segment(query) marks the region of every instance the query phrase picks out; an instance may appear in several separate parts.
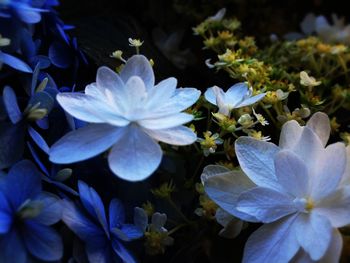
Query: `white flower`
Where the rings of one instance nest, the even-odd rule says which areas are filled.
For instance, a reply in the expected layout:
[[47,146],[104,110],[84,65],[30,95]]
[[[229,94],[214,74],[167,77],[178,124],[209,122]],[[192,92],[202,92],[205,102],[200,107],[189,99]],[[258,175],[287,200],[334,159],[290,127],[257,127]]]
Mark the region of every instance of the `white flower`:
[[74,117],[90,123],[90,124],[80,129],[68,133],[50,148],[50,160],[55,163],[70,163],[85,160],[97,155],[111,147],[108,157],[109,167],[116,175],[126,180],[133,181],[143,180],[154,172],[160,164],[162,156],[162,150],[156,141],[160,141],[174,145],[187,145],[193,143],[196,139],[195,132],[182,125],[194,119],[192,115],[181,112],[195,103],[201,94],[199,90],[192,88],[184,88],[176,89],[177,82],[176,78],[168,78],[155,85],[154,74],[149,62],[143,55],[135,55],[127,61],[119,75],[105,66],[98,69],[96,83],[89,84],[85,89],[85,93],[61,93],[57,95],[57,100],[64,110]]
[[262,99],[265,95],[265,93],[259,94],[252,97],[252,90],[248,88],[247,83],[237,83],[231,87],[225,92],[220,88],[216,86],[212,87],[213,88],[208,88],[204,95],[205,95],[206,100],[212,104],[219,106],[219,112],[229,117],[231,109],[247,106],[253,104]]
[[313,77],[308,75],[308,73],[304,71],[301,71],[300,74],[300,84],[304,86],[311,87],[317,86],[321,84],[321,81],[315,81],[317,80]]
[[223,8],[221,9],[214,15],[207,18],[206,21],[216,22],[221,21],[224,17],[226,13],[226,8]]
[[266,224],[252,234],[246,244],[243,262],[255,263],[270,262],[309,262],[317,261],[326,262],[338,262],[342,246],[342,238],[337,228],[350,224],[350,186],[342,181],[348,176],[346,149],[342,143],[336,143],[326,146],[330,132],[330,126],[328,116],[322,113],[315,113],[304,128],[295,121],[289,121],[282,128],[279,146],[247,137],[237,139],[235,147],[237,156],[242,170],[247,176],[237,172],[222,172],[217,168],[213,171],[204,171],[203,178],[206,193],[224,210],[237,217],[250,222],[262,222]]

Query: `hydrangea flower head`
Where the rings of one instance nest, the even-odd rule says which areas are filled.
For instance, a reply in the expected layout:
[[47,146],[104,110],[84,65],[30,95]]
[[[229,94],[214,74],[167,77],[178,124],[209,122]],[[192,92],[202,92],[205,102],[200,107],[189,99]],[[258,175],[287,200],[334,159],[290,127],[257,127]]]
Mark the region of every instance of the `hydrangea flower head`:
[[9,171],[7,175],[0,175],[0,262],[9,262],[24,263],[29,261],[29,259],[34,257],[44,261],[54,261],[58,260],[62,257],[63,251],[62,241],[60,235],[49,226],[61,220],[62,211],[60,201],[56,196],[41,191],[41,177],[39,172],[31,162],[25,160],[15,164]]
[[68,227],[85,243],[85,250],[88,256],[89,262],[101,262],[105,263],[112,262],[124,262],[129,263],[136,262],[133,257],[123,245],[121,241],[130,241],[141,237],[143,234],[141,229],[134,225],[125,223],[125,212],[122,203],[117,199],[112,199],[109,206],[109,218],[107,220],[104,206],[102,200],[95,190],[87,185],[83,182],[79,180],[78,185],[82,206],[78,205],[67,199],[63,200],[63,220]]
[[285,124],[282,129],[279,146],[247,137],[237,139],[235,149],[241,167],[246,176],[241,172],[224,171],[223,168],[207,169],[202,176],[207,194],[222,208],[233,215],[247,221],[266,223],[252,235],[246,245],[243,262],[288,262],[293,259],[297,262],[310,262],[314,261],[335,262],[339,260],[342,244],[342,238],[337,228],[350,224],[350,187],[341,181],[347,176],[347,159],[345,146],[341,143],[335,143],[325,147],[329,137],[330,127],[327,115],[320,113],[315,113],[304,128],[295,121],[290,121]]
[[118,74],[106,67],[98,68],[96,83],[89,84],[85,89],[85,94],[79,93],[62,93],[57,95],[57,100],[64,110],[74,117],[92,124],[67,134],[52,146],[50,153],[50,161],[57,163],[72,163],[90,158],[112,147],[108,157],[109,165],[112,171],[118,176],[126,180],[133,181],[143,180],[154,172],[159,165],[162,157],[162,151],[157,141],[163,142],[174,145],[186,145],[194,143],[197,137],[192,130],[182,125],[194,119],[192,115],[180,112],[195,104],[201,92],[193,88],[182,88],[176,89],[177,82],[176,78],[168,78],[155,85],[154,73],[148,60],[143,55],[135,55],[127,61],[122,71]]
[[232,109],[251,105],[257,102],[262,99],[265,95],[265,93],[259,94],[252,97],[252,90],[247,87],[249,86],[245,83],[237,83],[231,87],[225,92],[220,88],[216,86],[208,89],[205,93],[205,97],[207,101],[214,105],[218,106],[220,112],[228,117]]

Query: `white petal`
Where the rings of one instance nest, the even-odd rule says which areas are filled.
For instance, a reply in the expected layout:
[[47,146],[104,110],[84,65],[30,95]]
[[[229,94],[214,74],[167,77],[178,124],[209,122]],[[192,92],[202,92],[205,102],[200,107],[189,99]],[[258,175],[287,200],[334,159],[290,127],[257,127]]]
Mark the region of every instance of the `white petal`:
[[211,104],[216,105],[216,97],[212,87],[210,88],[208,88],[204,94],[206,100],[211,103]]
[[148,109],[152,109],[156,107],[158,107],[164,103],[165,103],[173,96],[176,89],[177,84],[177,80],[175,78],[171,77],[162,81],[148,91],[148,96],[149,98],[147,102],[146,106]]
[[225,95],[224,91],[220,88],[216,86],[214,86],[213,89],[214,95],[215,93],[216,101],[216,105],[217,105],[219,109],[219,113],[223,114],[227,116],[228,116],[230,111],[229,106],[229,105],[226,101]]
[[281,133],[280,135],[279,146],[283,149],[293,149],[300,138],[303,130],[303,126],[302,128],[297,121],[293,120],[286,122],[282,127]]
[[236,104],[236,108],[248,106],[253,104],[259,101],[265,97],[266,93],[261,93],[263,94],[259,94],[251,97],[244,100],[240,103],[237,106]]
[[264,223],[270,223],[275,221],[285,216],[297,211],[292,198],[289,196],[271,189],[267,188],[260,187],[256,187],[256,188],[246,191],[241,194],[238,199],[237,208],[238,211],[248,214],[256,218]]
[[159,145],[154,140],[141,130],[138,128],[133,126],[129,126],[121,139],[113,147],[108,157],[109,165],[114,174],[123,179],[129,181],[138,181],[146,179],[149,176],[156,170],[160,163],[162,158],[162,151]]
[[242,102],[245,96],[247,95],[248,91],[248,87],[246,83],[238,83],[234,85],[227,90],[225,95],[226,103],[231,105],[234,107],[235,107]]
[[254,183],[259,186],[271,188],[279,191],[282,187],[278,184],[277,179],[275,173],[274,160],[276,153],[280,150],[277,146],[271,143],[258,140],[254,139],[250,137],[241,137],[236,140],[235,145],[236,154],[240,164],[241,168]]
[[77,93],[61,93],[56,96],[57,100],[64,110],[68,112],[72,116],[80,120],[92,123],[103,123],[107,122],[113,125],[120,126],[125,126],[129,124],[129,121],[124,118],[120,116],[110,108],[107,103],[93,97],[89,95]]
[[314,211],[322,215],[327,218],[331,222],[332,226],[338,228],[350,224],[350,185],[345,187],[341,188],[317,204],[317,207],[314,208]]
[[138,123],[140,125],[147,129],[154,130],[158,130],[171,128],[179,126],[189,122],[193,120],[193,115],[185,113],[178,113],[176,114],[170,115],[158,118],[151,119],[147,119],[139,120]]
[[88,159],[97,155],[106,150],[110,147],[119,139],[122,134],[123,128],[116,127],[106,124],[91,124],[84,127],[74,131],[68,133],[54,144],[51,146],[49,154],[50,156],[50,161],[57,163],[71,163]]
[[337,188],[345,170],[346,164],[346,152],[345,145],[339,142],[329,145],[326,149],[321,152],[320,156],[317,161],[317,168],[315,169],[311,179],[313,181],[310,183],[311,189],[311,195],[316,201],[330,194]]
[[330,223],[327,218],[317,214],[317,213],[312,212],[309,214],[304,213],[300,213],[295,223],[296,227],[296,236],[298,241],[301,246],[310,256],[312,260],[318,260],[324,256],[329,246],[332,235],[332,227]]
[[241,172],[237,171],[231,171],[222,173],[208,177],[202,176],[205,191],[210,198],[223,209],[232,215],[247,221],[256,222],[258,221],[253,217],[244,213],[240,212],[236,209],[237,201],[240,194],[245,191],[254,187],[255,185],[250,181],[248,177]]
[[283,150],[276,154],[275,161],[276,175],[278,181],[285,190],[285,192],[289,192],[291,194],[296,197],[302,198],[308,195],[308,191],[309,181],[309,177],[307,168],[304,162],[296,155],[292,152],[287,150]]
[[263,225],[250,236],[245,246],[243,261],[243,263],[285,263],[290,261],[297,252],[299,248],[299,245],[296,239],[294,229],[294,224],[295,216],[291,216],[279,220],[273,223]]
[[330,135],[331,129],[329,118],[327,114],[320,112],[315,112],[317,113],[313,114],[309,121],[307,123],[307,127],[311,128],[318,136],[322,143],[325,147],[327,143]]
[[145,85],[147,90],[149,90],[153,87],[155,83],[155,79],[152,67],[150,63],[146,57],[142,55],[134,55],[129,59],[121,71],[120,74],[121,79],[126,83],[130,77],[135,76],[139,76],[143,81]]
[[124,97],[124,99],[126,111],[124,115],[127,119],[134,121],[143,118],[144,110],[144,105],[146,101],[147,97],[146,87],[145,87],[144,83],[140,77],[136,76],[131,76],[133,77],[130,77],[126,84],[126,89],[127,93]]
[[191,144],[195,142],[197,138],[196,134],[189,128],[184,126],[180,126],[172,128],[159,130],[154,130],[144,129],[144,131],[154,139],[158,141],[164,142],[168,144],[181,146],[182,145],[187,145]]

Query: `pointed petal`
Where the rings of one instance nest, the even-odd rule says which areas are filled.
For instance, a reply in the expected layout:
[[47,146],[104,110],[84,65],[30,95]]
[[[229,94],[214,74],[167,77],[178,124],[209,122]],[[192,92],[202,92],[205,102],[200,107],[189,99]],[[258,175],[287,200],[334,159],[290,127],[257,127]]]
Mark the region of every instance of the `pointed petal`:
[[100,197],[96,191],[91,187],[90,187],[85,183],[82,181],[78,181],[78,186],[80,197],[80,199],[83,205],[87,211],[96,221],[100,223],[101,226],[104,230],[107,236],[109,235],[109,228],[107,222],[105,210],[104,205]]
[[289,196],[271,189],[267,188],[259,187],[243,192],[238,198],[237,209],[241,212],[248,214],[256,218],[264,223],[270,223],[275,221],[285,216],[297,211],[292,198]]
[[183,145],[187,145],[191,144],[195,142],[197,138],[196,134],[189,128],[185,126],[180,126],[172,128],[159,130],[154,130],[144,129],[145,132],[154,139],[158,141],[164,142],[168,144],[181,146]]
[[154,130],[159,130],[173,128],[184,124],[189,122],[193,120],[193,115],[186,113],[178,113],[176,114],[170,115],[158,118],[151,119],[147,119],[139,120],[138,123],[140,125],[147,129]]
[[136,263],[136,261],[129,251],[122,245],[122,243],[115,239],[112,240],[112,245],[114,252],[124,261],[122,262],[132,263]]
[[293,196],[302,198],[307,196],[309,187],[309,177],[307,168],[304,162],[296,155],[292,152],[287,150],[283,150],[276,154],[274,162],[275,164],[277,180],[285,190],[285,192],[292,194]]
[[107,122],[113,125],[120,126],[126,126],[130,122],[116,113],[118,111],[113,111],[113,107],[103,98],[95,98],[89,95],[78,93],[61,93],[56,96],[57,100],[64,110],[77,119],[92,123],[103,123]]
[[247,95],[248,91],[248,85],[245,83],[238,83],[234,85],[227,90],[225,95],[226,103],[231,105],[235,108],[242,102],[243,102],[244,97]]
[[344,226],[350,224],[350,185],[345,187],[341,188],[324,199],[314,208],[314,211],[330,220],[332,226],[336,228]]
[[311,197],[318,200],[332,193],[337,187],[342,178],[344,172],[346,167],[346,162],[347,162],[345,145],[339,142],[330,145],[324,150],[321,153],[315,165],[317,165],[313,175],[311,179],[312,181],[310,185],[311,187]]
[[251,105],[263,99],[266,94],[267,93],[261,93],[263,94],[259,94],[243,100],[243,101],[236,106],[237,108],[239,107],[243,107]]
[[307,127],[309,127],[314,132],[317,134],[323,145],[325,147],[328,141],[330,135],[331,129],[330,123],[328,115],[322,112],[316,112],[316,113],[312,115],[312,116],[307,123]]
[[30,126],[28,127],[28,131],[31,137],[38,147],[42,150],[47,154],[49,153],[49,147],[44,139],[35,129]]
[[134,225],[130,224],[123,224],[120,228],[120,230],[123,234],[124,237],[126,237],[126,239],[122,239],[122,240],[127,241],[131,241],[139,238],[143,236],[143,233],[140,228]]
[[52,145],[49,153],[50,155],[50,161],[57,163],[70,163],[85,160],[95,156],[101,153],[111,147],[115,142],[119,140],[124,133],[124,128],[120,128],[116,127],[106,124],[91,124],[79,129],[68,133],[53,145]]
[[62,216],[62,209],[61,200],[56,196],[52,194],[47,192],[43,192],[38,199],[43,205],[43,207],[39,215],[34,219],[33,220],[38,223],[45,225],[51,225],[56,223],[61,220]]
[[294,226],[295,216],[291,216],[289,217],[283,218],[273,223],[263,225],[250,236],[245,246],[244,254],[243,259],[243,263],[282,263],[289,262],[297,252],[299,248],[299,245],[296,239],[294,230]]
[[118,227],[125,222],[125,212],[124,207],[120,200],[119,200],[115,198],[111,200],[109,207],[109,219],[110,229],[117,227]]
[[238,198],[241,193],[254,187],[255,185],[248,177],[241,172],[237,171],[230,171],[228,172],[220,173],[216,175],[206,176],[202,176],[205,191],[208,196],[218,205],[223,209],[232,215],[247,221],[256,222],[257,220],[256,218],[249,215],[241,212],[237,210],[237,204]]
[[40,259],[46,261],[54,261],[58,260],[62,257],[63,253],[63,243],[60,235],[54,230],[50,227],[38,224],[26,222],[26,229],[22,236],[25,244],[31,254]]
[[324,256],[330,244],[331,239],[332,235],[332,227],[330,223],[327,218],[313,212],[309,214],[303,213],[299,214],[296,223],[296,236],[298,241],[300,245],[310,256],[312,260],[318,260]]
[[[206,168],[205,166],[201,175],[201,180],[202,184],[211,177],[220,174],[228,172],[232,171],[231,170],[223,166],[219,165],[207,165]],[[244,175],[247,179],[247,181],[250,181],[249,178]]]
[[213,88],[208,88],[205,93],[204,95],[206,100],[212,104],[214,105],[218,105],[216,103],[216,96],[213,90]]
[[241,137],[236,140],[235,145],[236,154],[240,164],[241,168],[253,182],[257,185],[262,187],[266,187],[277,190],[282,189],[277,180],[275,173],[274,159],[276,154],[279,150],[277,146],[271,143],[258,140],[254,139],[250,137]]
[[138,181],[146,179],[149,176],[158,168],[162,158],[162,151],[159,145],[149,136],[137,127],[130,126],[124,134],[125,134],[113,147],[108,157],[109,166],[113,173],[124,180],[133,181]]
[[27,73],[31,73],[33,72],[30,66],[21,60],[11,55],[0,51],[0,62],[1,62],[9,66],[14,69]]
[[6,85],[3,91],[3,102],[8,115],[10,120],[14,124],[18,123],[22,118],[22,114],[19,108],[15,92],[14,91],[11,87],[7,86]]
[[145,85],[147,90],[149,90],[154,87],[155,79],[152,67],[150,63],[146,57],[142,55],[135,55],[130,58],[124,66],[120,73],[120,76],[122,80],[123,80],[125,84],[131,76],[136,76],[140,77],[143,81]]
[[283,149],[293,149],[300,138],[303,130],[303,126],[302,128],[297,121],[293,120],[287,122],[282,126],[281,135],[280,133],[279,147]]
[[148,96],[149,98],[146,104],[147,109],[152,109],[156,107],[158,107],[164,103],[165,103],[173,96],[176,89],[177,83],[177,79],[172,77],[164,80],[159,83],[151,89],[148,92]]

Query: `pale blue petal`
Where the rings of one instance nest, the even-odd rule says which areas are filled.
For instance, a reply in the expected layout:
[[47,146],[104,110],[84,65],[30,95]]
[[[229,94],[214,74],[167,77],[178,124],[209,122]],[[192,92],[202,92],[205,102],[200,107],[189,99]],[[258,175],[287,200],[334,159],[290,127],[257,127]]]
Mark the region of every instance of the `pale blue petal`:
[[211,103],[211,104],[216,105],[216,96],[213,90],[213,88],[208,88],[204,94],[206,100]]
[[293,202],[293,198],[287,195],[276,191],[269,188],[258,187],[247,191],[241,194],[238,199],[237,206],[237,210],[244,213],[248,214],[256,218],[260,221],[264,223],[270,223],[275,221],[283,217],[292,213],[298,211]]
[[275,161],[276,175],[278,181],[285,190],[286,193],[290,193],[295,197],[303,198],[308,195],[309,185],[309,177],[307,168],[305,163],[296,155],[292,152],[287,150],[283,150],[276,154]]
[[28,130],[29,134],[38,147],[42,150],[47,154],[49,153],[49,147],[43,137],[34,129],[30,126],[29,125]]
[[236,105],[238,105],[242,102],[244,98],[247,94],[249,90],[248,87],[249,86],[245,83],[238,83],[234,85],[227,90],[225,96],[225,101],[226,103],[231,105],[234,107],[239,107]]
[[308,214],[303,213],[299,214],[296,223],[296,236],[298,241],[300,245],[310,256],[312,260],[318,260],[324,256],[330,244],[331,239],[333,230],[331,225],[328,219],[316,213],[312,212]]
[[294,226],[295,216],[291,216],[289,217],[283,218],[273,223],[263,225],[250,236],[245,246],[244,254],[242,263],[285,263],[290,261],[297,252],[300,247],[296,239]]
[[332,236],[332,240],[331,238],[330,244],[324,256],[320,259],[320,263],[339,262],[342,250],[343,244],[343,239],[341,233],[337,230],[339,229],[333,229]]
[[173,95],[176,89],[177,83],[177,79],[172,77],[164,80],[158,83],[158,84],[148,91],[148,100],[145,107],[149,109],[153,109],[167,102]]
[[124,66],[120,73],[120,76],[122,80],[123,80],[125,84],[131,76],[136,76],[140,77],[143,81],[145,85],[147,90],[149,90],[153,87],[155,83],[155,79],[152,67],[150,63],[146,57],[142,55],[135,55],[130,58]]
[[262,187],[266,187],[277,190],[282,189],[278,182],[275,173],[274,160],[276,153],[280,150],[277,146],[271,143],[258,140],[254,139],[250,137],[241,137],[236,140],[235,145],[236,154],[240,164],[241,168],[252,181],[257,185]]
[[149,176],[158,168],[162,158],[162,151],[159,145],[149,136],[137,127],[130,126],[125,134],[113,147],[108,157],[109,165],[114,174],[123,179],[129,181],[138,181],[146,179]]
[[302,128],[297,121],[293,120],[286,122],[282,127],[282,129],[280,135],[279,143],[279,147],[283,149],[294,149],[295,146],[298,142],[301,136],[303,130],[303,126]]
[[180,126],[172,128],[159,130],[154,130],[144,129],[145,132],[154,139],[168,144],[181,146],[183,145],[187,145],[191,144],[195,142],[197,138],[196,134],[189,128],[185,126]]
[[325,147],[327,143],[331,132],[331,128],[330,121],[328,115],[322,112],[316,112],[316,113],[312,115],[308,122],[306,126],[310,128],[313,132],[317,134],[323,145]]
[[193,120],[194,116],[190,114],[186,113],[178,113],[176,114],[168,115],[163,117],[148,119],[143,119],[138,121],[138,124],[147,129],[154,130],[160,130],[172,128],[179,126],[180,126]]
[[247,99],[245,99],[235,107],[239,108],[237,107],[243,107],[251,105],[259,101],[265,97],[266,93],[261,93],[263,94],[259,94],[251,97]]
[[123,134],[124,128],[120,128],[116,127],[106,124],[90,124],[79,129],[69,132],[52,146],[49,153],[50,155],[50,161],[57,163],[71,163],[88,159],[97,155],[103,152],[113,145],[114,143],[118,141]]
[[127,111],[125,114],[126,118],[130,120],[136,120],[141,117],[140,116],[144,110],[144,105],[146,102],[147,97],[146,88],[141,78],[137,76],[134,76],[130,77],[125,86],[126,86],[127,93],[124,97],[124,99],[127,105]]
[[152,229],[158,232],[162,232],[164,231],[164,227],[166,223],[167,219],[167,215],[165,213],[161,213],[157,212],[153,214],[151,219]]

